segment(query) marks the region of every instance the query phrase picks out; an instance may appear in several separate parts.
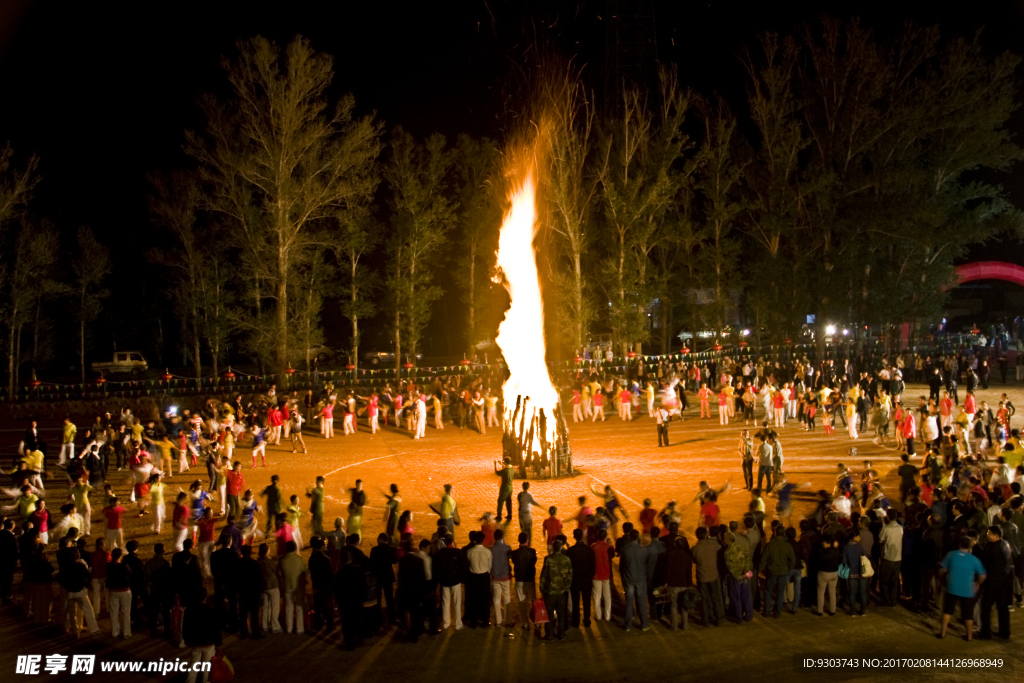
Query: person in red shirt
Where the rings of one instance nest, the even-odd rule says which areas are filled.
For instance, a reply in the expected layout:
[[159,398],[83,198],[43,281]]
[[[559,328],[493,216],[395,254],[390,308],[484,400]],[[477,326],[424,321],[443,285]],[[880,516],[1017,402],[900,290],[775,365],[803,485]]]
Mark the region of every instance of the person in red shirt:
[[228,516],[233,516],[236,520],[241,518],[241,505],[239,497],[242,490],[244,490],[246,482],[242,470],[242,466],[240,461],[236,461],[233,465],[232,469],[225,472],[227,503],[227,512]]
[[545,519],[542,525],[544,539],[550,555],[552,548],[555,538],[562,533],[562,521],[557,516],[557,509],[554,505],[549,508],[549,518]]
[[598,533],[598,541],[591,546],[594,555],[595,569],[593,580],[593,590],[595,613],[593,617],[597,620],[611,621],[611,559],[615,553],[614,547],[607,542],[607,530],[601,529]]
[[772,394],[772,401],[775,417],[775,428],[781,428],[785,426],[785,406],[786,402],[782,392],[777,390]]
[[95,544],[95,549],[90,555],[89,562],[91,570],[91,576],[92,596],[93,604],[96,605],[95,611],[97,615],[101,612],[107,601],[101,601],[102,594],[105,588],[106,572],[107,565],[111,558],[110,553],[106,550],[104,539],[96,539]]
[[729,423],[729,398],[730,396],[725,387],[723,387],[717,396],[720,421],[720,425],[727,426]]
[[592,421],[596,421],[599,419],[605,422],[604,410],[603,406],[604,402],[604,393],[599,389],[594,393],[593,402],[594,411]]
[[697,393],[700,401],[700,419],[710,419],[711,415],[710,414],[709,402],[712,395],[712,391],[708,388],[706,383],[702,383],[700,389]]
[[955,402],[950,397],[948,391],[943,391],[943,398],[939,401],[940,423],[940,429],[952,425],[952,410]]
[[124,544],[122,522],[122,516],[126,509],[118,504],[118,500],[117,496],[112,496],[108,506],[103,509],[102,513],[106,520],[106,539],[111,549],[117,547],[123,550]]
[[205,508],[203,515],[197,522],[200,566],[204,577],[209,579],[212,575],[210,564],[210,558],[213,551],[215,539],[215,522],[212,508]]
[[906,444],[906,451],[909,457],[914,457],[915,453],[914,446],[914,439],[916,436],[916,425],[915,418],[912,411],[907,410],[902,425],[903,434]]
[[44,546],[48,544],[48,526],[50,519],[49,513],[45,508],[45,499],[41,498],[36,503],[36,509],[29,517],[29,519],[38,533],[38,537]]
[[631,409],[632,395],[630,391],[624,387],[619,393],[619,415],[621,419],[628,422],[632,420],[631,413]]
[[283,423],[282,411],[276,406],[272,406],[268,412],[268,431],[267,442],[271,445],[280,445],[281,430]]
[[574,388],[572,401],[573,405],[573,423],[583,421],[580,390]]
[[173,546],[175,551],[179,552],[183,550],[183,543],[187,536],[188,532],[188,524],[191,514],[190,506],[188,504],[188,493],[182,492],[178,494],[174,506],[172,516],[172,527],[174,535],[173,537],[174,541]]
[[293,528],[287,521],[287,513],[282,512],[277,514],[276,521],[277,528],[275,535],[277,542],[277,553],[278,557],[284,557],[287,553],[287,545],[294,540]]
[[711,491],[707,496],[705,501],[701,507],[700,514],[701,526],[705,526],[712,529],[719,525],[719,515],[720,511],[717,505],[717,492]]
[[484,538],[482,545],[487,548],[491,548],[495,544],[494,531],[499,527],[492,521],[491,512],[486,512],[481,519],[482,524],[481,528]]
[[657,511],[651,507],[652,501],[648,498],[643,501],[643,508],[639,514],[639,522],[641,526],[641,533],[649,536],[651,530],[657,519]]

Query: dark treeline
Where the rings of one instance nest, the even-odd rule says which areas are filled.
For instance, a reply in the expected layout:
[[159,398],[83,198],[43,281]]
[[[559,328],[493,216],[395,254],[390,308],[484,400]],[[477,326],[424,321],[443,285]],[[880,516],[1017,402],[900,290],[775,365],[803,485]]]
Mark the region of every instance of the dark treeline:
[[[584,69],[536,74],[523,98],[531,119],[550,122],[540,176],[541,250],[554,354],[567,357],[599,333],[610,333],[616,351],[670,351],[680,329],[721,331],[741,323],[763,344],[799,336],[812,313],[820,328],[831,322],[878,326],[932,321],[940,311],[956,260],[974,245],[1021,230],[1020,215],[990,178],[1022,157],[1006,126],[1016,107],[1015,54],[986,54],[979,39],[945,38],[937,28],[909,24],[895,37],[879,38],[859,22],[824,19],[786,35],[766,33],[736,56],[746,75],[741,97],[734,83],[720,84],[727,97],[691,90],[669,64],[645,85],[623,81],[599,104]],[[189,163],[150,174],[150,250],[137,256],[162,280],[161,302],[178,329],[147,328],[156,364],[191,364],[196,375],[221,372],[228,363],[251,362],[265,371],[307,366],[325,341],[325,328],[342,329],[338,357],[359,364],[367,330],[397,353],[395,362],[422,354],[470,354],[493,337],[508,298],[492,280],[494,255],[507,187],[502,172],[503,140],[470,136],[416,136],[333,90],[335,63],[300,37],[285,45],[259,38],[242,41],[223,64],[227,88],[200,101],[204,123],[181,137]],[[115,330],[98,331],[113,287],[133,286],[112,272],[108,248],[83,226],[71,244],[33,210],[32,191],[41,182],[37,158],[19,161],[9,146],[0,159],[0,325],[11,386],[36,369],[69,367],[54,357],[74,335],[75,368],[85,380],[91,350],[104,351]]]

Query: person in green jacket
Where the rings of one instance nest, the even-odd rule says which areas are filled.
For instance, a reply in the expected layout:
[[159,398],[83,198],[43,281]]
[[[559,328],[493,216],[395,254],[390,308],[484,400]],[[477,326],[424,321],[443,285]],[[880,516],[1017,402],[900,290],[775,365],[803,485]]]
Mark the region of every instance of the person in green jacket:
[[778,619],[783,610],[788,574],[796,564],[796,557],[793,548],[785,539],[785,528],[781,524],[775,528],[772,539],[765,548],[761,556],[760,569],[765,572],[766,582],[766,594],[764,602],[764,614],[766,618],[771,616],[773,600],[776,607],[774,617]]
[[556,540],[553,546],[553,553],[546,556],[540,578],[539,588],[543,597],[549,620],[546,629],[545,640],[552,640],[556,637],[560,640],[565,640],[565,634],[568,624],[568,595],[572,581],[572,565],[569,557],[562,553],[562,544],[561,540]]
[[496,522],[502,522],[502,507],[505,506],[507,510],[507,518],[511,520],[512,514],[512,503],[514,471],[509,457],[505,457],[502,462],[495,460],[495,473],[499,478],[500,482],[497,503],[497,511]]
[[64,420],[62,436],[62,444],[59,456],[59,463],[63,465],[74,458],[74,442],[77,431],[76,425],[67,416]]
[[312,517],[311,523],[314,536],[324,538],[326,535],[323,528],[324,500],[325,490],[324,486],[325,478],[322,476],[317,476],[316,481],[316,486],[311,490],[307,490],[306,496],[311,500],[309,511]]

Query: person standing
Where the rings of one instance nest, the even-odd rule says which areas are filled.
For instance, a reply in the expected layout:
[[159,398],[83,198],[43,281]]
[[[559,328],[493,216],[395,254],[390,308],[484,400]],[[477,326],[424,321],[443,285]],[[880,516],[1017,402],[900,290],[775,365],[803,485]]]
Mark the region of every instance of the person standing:
[[996,606],[998,622],[998,637],[1005,639],[1010,638],[1010,607],[1013,597],[1014,569],[1011,544],[1003,537],[1003,530],[1000,526],[992,525],[987,530],[987,543],[981,553],[981,558],[987,577],[984,584],[981,601],[981,627],[980,638],[985,639],[992,638],[991,621],[991,609]]
[[[241,505],[239,496],[246,484],[240,461],[236,461],[231,469],[224,473],[226,483],[225,492],[227,500],[227,515],[235,517],[237,520],[241,515]],[[255,465],[255,450],[254,452],[254,467]]]
[[940,639],[945,637],[950,620],[959,602],[961,617],[965,624],[967,642],[973,639],[973,620],[977,591],[986,580],[987,574],[981,560],[971,553],[972,540],[966,535],[960,537],[958,550],[949,552],[940,563],[941,571],[947,575],[947,588],[943,602],[943,613],[939,635]]
[[647,555],[646,549],[639,545],[639,531],[631,528],[619,552],[620,558],[620,575],[625,594],[625,631],[631,630],[633,621],[634,605],[638,605],[641,622],[641,628],[644,632],[649,629],[646,578],[647,573],[646,569]]
[[900,590],[900,573],[902,561],[903,538],[904,532],[903,527],[898,524],[896,510],[890,510],[887,515],[887,522],[880,532],[878,540],[882,544],[881,553],[881,564],[879,572],[879,589],[882,605],[891,607],[896,606]]
[[88,536],[91,532],[91,506],[88,493],[94,489],[89,485],[85,476],[82,476],[69,490],[69,497],[74,501],[76,512],[81,516],[84,523],[84,528],[80,530],[84,536]]
[[[192,664],[187,677],[187,683],[196,683],[198,670],[196,664],[210,662],[214,656],[218,647],[222,645],[221,630],[217,622],[213,609],[206,604],[207,592],[204,587],[200,587],[194,601],[182,615],[181,632],[182,643],[191,649]],[[202,676],[203,683],[207,683],[209,679],[209,672],[204,672]]]
[[125,508],[119,505],[117,496],[112,496],[108,504],[102,511],[106,521],[106,540],[110,549],[119,548],[123,549],[124,545],[122,518]]
[[292,443],[292,453],[297,453],[296,446],[301,445],[302,449],[302,453],[308,453],[307,448],[302,435],[302,426],[305,421],[300,411],[297,408],[291,411],[289,419],[290,429],[290,435]]
[[783,609],[787,584],[790,572],[796,564],[796,556],[792,546],[785,540],[785,528],[781,524],[774,529],[773,538],[765,547],[760,560],[760,568],[765,574],[766,593],[764,603],[764,617],[780,618]]
[[556,540],[554,544],[554,552],[545,558],[540,578],[540,591],[543,596],[549,619],[544,640],[550,641],[555,638],[564,641],[567,627],[568,617],[567,613],[569,592],[572,584],[572,565],[569,557],[562,553],[562,540]]
[[598,529],[598,541],[590,547],[594,555],[594,571],[592,592],[594,597],[594,619],[611,622],[611,559],[615,553],[614,546],[607,542],[607,529]]
[[669,440],[669,424],[671,417],[667,409],[663,406],[659,406],[656,411],[655,415],[657,427],[658,439],[658,447],[667,447],[670,445]]
[[325,478],[317,475],[314,488],[307,491],[306,495],[310,500],[310,506],[309,511],[311,515],[312,533],[314,536],[325,537],[325,533],[323,527],[324,503],[325,487],[324,489]]
[[745,483],[745,487],[748,491],[753,489],[753,465],[754,461],[753,448],[753,441],[749,434],[749,430],[742,430],[739,443],[739,450],[741,457],[741,464]]
[[280,620],[280,583],[278,563],[269,556],[269,546],[266,542],[259,546],[257,562],[263,578],[262,608],[261,623],[263,632],[278,633],[282,631]]
[[[734,620],[738,623],[753,620],[753,606],[751,588],[751,581],[754,575],[753,570],[752,558],[749,545],[744,537],[737,538],[736,534],[730,531],[725,534],[723,538],[725,546],[724,558],[726,567],[729,573],[728,582],[730,593],[730,603],[733,610]],[[676,623],[676,602],[673,598],[673,630]],[[671,556],[670,562],[677,562],[681,561]],[[686,627],[686,621],[684,612],[684,630]]]
[[698,541],[693,550],[693,556],[696,567],[697,580],[701,597],[703,622],[706,627],[712,623],[717,626],[724,615],[724,608],[718,564],[721,546],[717,539],[710,537],[706,527],[697,527],[696,534]]
[[463,583],[466,572],[466,559],[464,553],[454,545],[454,536],[449,532],[444,539],[445,546],[436,553],[433,559],[433,573],[441,588],[442,628],[446,630],[451,627],[453,617],[456,631],[464,628],[462,621],[462,607]]
[[522,484],[522,491],[517,495],[518,511],[518,518],[521,532],[526,534],[529,542],[532,537],[532,507],[543,508],[533,497],[529,490],[530,482],[524,481]]
[[453,498],[452,493],[453,485],[449,483],[444,485],[444,493],[441,500],[439,515],[440,519],[444,521],[449,533],[454,536],[455,526],[458,516],[457,505]]
[[488,548],[483,545],[484,535],[483,531],[472,531],[470,535],[470,544],[466,549],[465,553],[468,565],[468,571],[466,585],[466,619],[470,628],[475,628],[479,625],[486,628],[489,624],[489,613],[490,609],[488,598],[490,591],[489,587],[492,556]]
[[570,586],[571,624],[574,628],[580,628],[582,613],[582,622],[584,627],[590,627],[591,607],[594,576],[596,571],[594,551],[585,543],[583,530],[577,528],[573,533],[575,544],[568,548],[566,552],[572,565],[572,581]]
[[[758,436],[760,443],[758,450],[758,465],[759,471],[757,485],[758,490],[770,491],[772,484],[772,474],[774,470],[772,459],[772,446],[767,441],[767,436],[763,433]],[[761,484],[767,478],[767,489]]]
[[494,532],[494,543],[489,549],[492,555],[491,570],[491,597],[494,609],[495,621],[495,626],[499,628],[505,625],[506,610],[511,601],[511,564],[510,559],[511,549],[504,539],[504,531],[497,528]]
[[709,405],[712,393],[706,383],[702,383],[697,393],[700,403],[700,419],[710,419],[711,417]]
[[78,429],[68,416],[63,420],[62,439],[62,443],[59,455],[59,464],[63,465],[74,458],[75,445],[74,442],[76,435]]
[[525,631],[529,631],[530,625],[529,617],[531,608],[536,598],[536,574],[537,552],[529,545],[530,537],[525,532],[518,535],[519,547],[512,551],[510,558],[512,565],[515,582],[516,597],[519,609],[520,628]]
[[105,583],[108,593],[111,633],[114,638],[122,637],[126,639],[131,637],[131,617],[132,597],[130,573],[128,567],[121,561],[122,549],[117,546],[110,554],[110,561],[106,567],[106,576]]
[[266,585],[261,567],[258,561],[252,557],[252,545],[242,545],[241,550],[242,557],[238,565],[238,601],[240,634],[243,639],[251,633],[253,639],[258,639],[263,637],[260,612],[261,599],[265,592]]
[[334,571],[330,560],[325,551],[325,543],[322,536],[314,535],[310,542],[312,549],[308,564],[308,574],[312,589],[313,603],[313,613],[312,628],[317,629],[324,628],[328,633],[334,628],[334,590],[335,586]]
[[418,394],[414,406],[416,426],[414,439],[425,438],[425,430],[427,415],[427,410],[424,395]]
[[285,554],[280,561],[280,569],[283,580],[285,619],[285,633],[294,633],[304,634],[304,614],[306,566],[302,558],[298,553],[298,548],[295,541],[287,541],[285,548]]
[[499,478],[499,489],[497,501],[497,512],[496,521],[501,523],[502,517],[502,507],[505,506],[507,511],[507,517],[511,520],[512,512],[512,500],[514,472],[510,458],[506,456],[502,461],[494,461],[495,466],[494,471]]

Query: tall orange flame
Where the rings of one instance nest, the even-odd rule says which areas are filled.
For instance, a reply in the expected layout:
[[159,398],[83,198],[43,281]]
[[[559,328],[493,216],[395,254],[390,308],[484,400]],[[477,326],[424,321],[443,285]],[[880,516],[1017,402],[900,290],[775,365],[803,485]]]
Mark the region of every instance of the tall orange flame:
[[[545,438],[548,444],[554,444],[556,427],[554,411],[559,399],[558,391],[552,384],[546,361],[546,348],[544,334],[544,315],[534,242],[537,229],[536,192],[535,170],[525,172],[523,183],[510,193],[510,207],[504,218],[500,231],[497,264],[504,276],[504,284],[510,295],[511,304],[500,326],[496,341],[504,356],[511,375],[502,387],[506,425],[511,422],[518,398],[529,399],[526,408],[527,432],[532,418],[543,410],[546,420]],[[532,443],[526,444],[528,452],[540,453],[539,433],[535,433]]]

